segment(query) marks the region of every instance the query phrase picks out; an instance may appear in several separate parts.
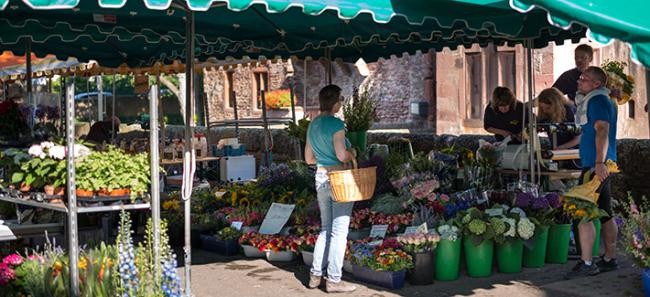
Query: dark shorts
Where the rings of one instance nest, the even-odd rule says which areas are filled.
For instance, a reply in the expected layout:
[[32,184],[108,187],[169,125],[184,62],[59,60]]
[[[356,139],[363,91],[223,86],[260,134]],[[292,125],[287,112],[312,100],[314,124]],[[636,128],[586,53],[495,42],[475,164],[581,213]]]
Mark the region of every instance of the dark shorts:
[[[601,184],[597,191],[599,194],[599,198],[597,203],[599,208],[605,211],[607,215],[600,218],[601,223],[606,222],[613,218],[612,204],[611,189],[610,183],[611,179],[611,174]],[[590,173],[590,169],[583,169],[582,173],[579,180],[579,184],[583,184],[585,181],[585,174]],[[591,172],[591,177],[587,179],[587,181],[591,180],[596,173]]]

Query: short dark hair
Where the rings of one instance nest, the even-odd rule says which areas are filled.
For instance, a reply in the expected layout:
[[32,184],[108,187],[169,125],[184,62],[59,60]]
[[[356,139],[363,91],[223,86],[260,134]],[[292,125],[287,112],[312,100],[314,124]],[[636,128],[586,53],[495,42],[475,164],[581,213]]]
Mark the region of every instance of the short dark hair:
[[598,81],[601,83],[601,87],[606,87],[608,78],[607,75],[603,69],[599,67],[595,66],[590,66],[582,73],[589,73],[593,75],[593,79]]
[[339,102],[340,97],[342,89],[336,85],[328,85],[324,87],[319,91],[319,97],[320,111],[323,111],[327,112],[331,111],[335,104]]
[[514,94],[509,88],[505,87],[496,87],[493,92],[491,102],[491,106],[495,111],[499,107],[509,105],[511,106],[515,104],[516,99]]
[[581,44],[575,48],[575,52],[580,51],[586,53],[592,58],[593,58],[593,48],[590,46],[586,44]]

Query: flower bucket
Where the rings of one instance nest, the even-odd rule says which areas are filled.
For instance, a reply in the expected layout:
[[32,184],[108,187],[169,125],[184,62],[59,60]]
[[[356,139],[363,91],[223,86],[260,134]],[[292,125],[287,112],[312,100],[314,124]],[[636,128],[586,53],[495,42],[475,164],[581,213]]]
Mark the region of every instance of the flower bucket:
[[265,252],[267,261],[274,262],[288,262],[292,261],[296,258],[296,254],[294,252],[290,251],[275,251],[269,250]]
[[523,242],[520,238],[519,240],[507,241],[503,243],[497,244],[496,252],[498,271],[502,273],[518,273],[522,271],[523,246]]
[[[593,220],[593,221],[595,232],[595,238],[592,250],[592,256],[596,257],[599,256],[600,249],[601,233],[602,225],[600,220],[598,219]],[[579,242],[580,236],[579,238],[578,224],[576,224],[572,227],[574,227],[574,231],[576,244],[576,248],[578,255],[581,255],[581,247],[579,243],[580,241]]]
[[346,136],[350,142],[352,146],[352,147],[356,148],[358,152],[365,152],[367,145],[367,130],[365,131],[358,131],[352,132],[350,131],[346,132]]
[[435,280],[446,281],[456,280],[459,275],[460,262],[461,244],[461,240],[459,237],[456,241],[444,240],[439,241],[435,251]]
[[392,271],[378,271],[374,270],[361,266],[353,265],[353,272],[355,279],[371,284],[379,286],[390,289],[401,289],[404,285],[405,281],[406,271],[404,270],[394,272]]
[[644,296],[646,297],[650,297],[650,268],[646,268],[641,271],[642,275],[642,281],[644,289]]
[[305,265],[309,267],[311,267],[313,262],[313,252],[307,251],[301,251],[302,258]]
[[571,228],[572,224],[557,224],[550,226],[549,230],[548,239],[548,243],[546,253],[546,262],[549,263],[562,264],[567,263],[570,237]]
[[365,228],[361,229],[349,229],[347,239],[350,240],[358,240],[366,238],[370,235],[370,228]]
[[224,255],[229,256],[237,254],[239,251],[239,246],[238,239],[225,240],[221,240],[211,235],[200,235],[201,240],[202,244],[202,249],[208,251],[213,252]]
[[410,270],[407,274],[407,278],[410,284],[415,285],[428,285],[433,283],[435,266],[434,265],[434,256],[432,252],[424,252],[422,253],[417,253],[413,255],[414,268]]
[[549,229],[549,226],[538,226],[535,231],[535,234],[532,240],[532,247],[524,247],[523,256],[523,266],[530,268],[538,268],[543,266],[545,262]]
[[483,240],[479,245],[475,245],[469,238],[464,238],[463,243],[468,276],[476,278],[490,276],[492,273],[493,254],[494,248],[494,242],[491,240]]
[[255,258],[261,258],[265,257],[265,253],[260,251],[259,249],[250,245],[242,245],[243,250],[246,257]]

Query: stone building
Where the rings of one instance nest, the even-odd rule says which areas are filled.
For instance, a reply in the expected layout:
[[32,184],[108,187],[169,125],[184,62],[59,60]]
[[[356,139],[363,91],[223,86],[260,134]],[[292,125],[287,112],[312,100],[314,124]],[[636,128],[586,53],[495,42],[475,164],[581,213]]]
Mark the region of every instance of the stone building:
[[[483,113],[495,86],[506,86],[512,89],[519,100],[528,100],[528,93],[525,49],[519,45],[513,47],[489,46],[482,48],[476,45],[470,48],[396,56],[369,64],[361,63],[354,64],[335,61],[331,63],[324,60],[293,60],[248,64],[240,64],[204,70],[204,89],[209,108],[210,122],[234,118],[233,90],[237,98],[238,113],[240,118],[261,118],[260,90],[272,90],[286,88],[293,88],[299,110],[312,115],[318,112],[317,93],[328,82],[327,68],[331,66],[331,82],[344,88],[343,95],[349,98],[355,88],[367,89],[378,102],[378,120],[373,127],[432,131],[438,134],[483,134]],[[631,62],[627,46],[619,42],[606,46],[591,45],[596,49],[593,65],[599,65],[608,58],[628,62],[628,72],[636,78],[637,83],[632,102],[619,108],[619,138],[648,138],[648,116],[644,109],[647,98],[645,88],[645,68]],[[534,93],[551,86],[556,78],[563,72],[574,67],[573,50],[576,45],[569,44],[560,46],[553,45],[533,51]],[[415,107],[426,110],[416,113]]]

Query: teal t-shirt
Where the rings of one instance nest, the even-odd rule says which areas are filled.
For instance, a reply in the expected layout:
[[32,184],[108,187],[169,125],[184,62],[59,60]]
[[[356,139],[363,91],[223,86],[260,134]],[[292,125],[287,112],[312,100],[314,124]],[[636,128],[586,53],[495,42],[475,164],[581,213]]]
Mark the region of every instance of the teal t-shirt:
[[[344,122],[340,119],[331,115],[319,115],[310,124],[308,128],[307,135],[317,162],[317,166],[334,166],[342,164],[337,157],[333,142],[333,137],[335,133],[345,129]],[[346,139],[346,147],[350,147],[350,142]]]

